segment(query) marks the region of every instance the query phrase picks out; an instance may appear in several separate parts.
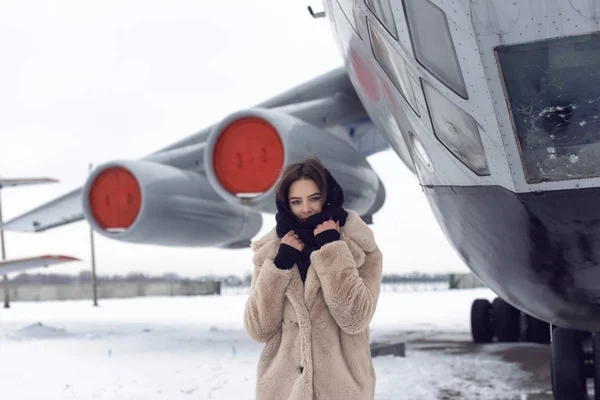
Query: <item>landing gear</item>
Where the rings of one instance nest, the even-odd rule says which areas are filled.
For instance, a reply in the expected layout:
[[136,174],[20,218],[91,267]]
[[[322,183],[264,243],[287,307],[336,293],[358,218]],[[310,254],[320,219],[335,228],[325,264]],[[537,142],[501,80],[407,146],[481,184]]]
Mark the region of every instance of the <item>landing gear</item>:
[[[550,343],[551,355],[550,367],[552,390],[555,400],[600,400],[600,333],[583,332],[557,327],[551,327],[548,323],[521,312],[500,298],[496,298],[491,304],[487,299],[478,299],[473,302],[471,310],[471,329],[474,343],[491,343],[495,338],[500,342],[515,341],[519,340],[543,344]],[[594,381],[594,396],[588,396],[588,378]]]
[[485,299],[478,299],[473,302],[471,310],[471,326],[472,336],[475,343],[487,343],[491,342],[494,336],[494,320],[492,307],[489,301]]
[[587,385],[588,379],[592,379],[594,383],[594,394],[593,399],[600,400],[600,333],[581,332],[555,326],[552,332],[551,357],[551,372],[552,388],[555,400],[587,400],[591,398],[588,394]]
[[587,376],[585,355],[583,349],[583,338],[580,332],[562,328],[555,328],[552,335],[551,352],[551,376],[552,388],[555,400],[588,400],[586,381]]
[[515,342],[519,340],[520,336],[520,311],[500,298],[495,298],[492,304],[494,314],[495,326],[495,335],[499,342]]
[[497,298],[491,303],[486,299],[477,299],[473,302],[471,310],[471,330],[474,343],[489,343],[493,341],[494,337],[500,342],[515,342],[520,340],[543,344],[550,344],[550,324],[523,313],[500,298]]

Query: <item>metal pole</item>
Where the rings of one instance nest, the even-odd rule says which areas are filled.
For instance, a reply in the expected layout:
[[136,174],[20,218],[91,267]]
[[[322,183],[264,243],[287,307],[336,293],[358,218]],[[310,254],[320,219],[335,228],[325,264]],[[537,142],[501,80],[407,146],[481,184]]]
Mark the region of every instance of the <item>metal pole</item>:
[[[96,307],[98,306],[97,293],[97,285],[96,270],[95,257],[94,234],[93,229],[90,224],[90,230],[91,252],[92,273],[93,285],[93,292],[94,306]],[[89,165],[89,170],[90,176],[92,171],[93,165],[91,162]]]
[[[3,275],[4,287],[4,308],[10,308],[9,284],[7,275]],[[2,256],[2,262],[6,259],[5,249],[4,236],[4,231],[0,228],[0,244]],[[2,191],[0,187],[0,225],[3,223],[2,210],[1,193]]]

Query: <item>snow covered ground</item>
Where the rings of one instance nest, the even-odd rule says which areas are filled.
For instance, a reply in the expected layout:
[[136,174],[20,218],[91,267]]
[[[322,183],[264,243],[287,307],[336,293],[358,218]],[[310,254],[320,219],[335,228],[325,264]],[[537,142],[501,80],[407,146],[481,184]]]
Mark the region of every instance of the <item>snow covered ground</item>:
[[[205,297],[145,298],[101,300],[99,308],[94,308],[89,300],[39,303],[13,303],[11,309],[0,309],[0,398],[13,400],[30,399],[58,400],[67,399],[135,400],[196,399],[253,399],[255,368],[262,346],[248,338],[244,332],[242,319],[246,293]],[[406,358],[388,356],[373,358],[377,374],[377,399],[524,399],[518,383],[527,379],[527,375],[514,364],[505,362],[491,351],[456,356],[435,352],[412,349],[409,345]],[[402,337],[425,337],[443,332],[460,335],[464,339],[469,329],[469,313],[472,300],[478,297],[493,299],[495,295],[487,289],[453,291],[383,292],[371,328],[373,341]]]

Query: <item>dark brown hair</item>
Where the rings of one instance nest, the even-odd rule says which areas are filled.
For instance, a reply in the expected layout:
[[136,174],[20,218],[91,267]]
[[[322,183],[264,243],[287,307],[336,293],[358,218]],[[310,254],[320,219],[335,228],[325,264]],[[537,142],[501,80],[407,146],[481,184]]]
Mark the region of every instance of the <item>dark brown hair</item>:
[[327,190],[327,175],[324,167],[316,156],[309,156],[302,162],[289,164],[285,167],[280,180],[277,185],[276,190],[277,199],[287,205],[289,189],[294,182],[301,179],[312,179],[320,190],[324,200],[326,202]]

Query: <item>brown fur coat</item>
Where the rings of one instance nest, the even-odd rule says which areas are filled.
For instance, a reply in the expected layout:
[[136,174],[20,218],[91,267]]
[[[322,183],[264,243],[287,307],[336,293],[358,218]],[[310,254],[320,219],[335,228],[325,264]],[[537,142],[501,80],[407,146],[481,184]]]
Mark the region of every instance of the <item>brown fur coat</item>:
[[348,210],[348,220],[341,230],[341,239],[327,244],[310,255],[311,262],[305,284],[301,280],[297,265],[288,270],[280,270],[273,263],[281,241],[274,229],[252,244],[254,269],[249,297],[246,304],[244,319],[245,330],[252,339],[266,344],[258,361],[256,395],[256,400],[337,400],[373,400],[376,378],[370,355],[369,325],[377,305],[382,274],[382,254],[375,242],[372,231],[355,212]]

